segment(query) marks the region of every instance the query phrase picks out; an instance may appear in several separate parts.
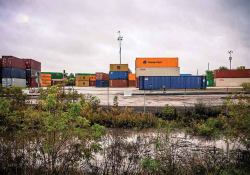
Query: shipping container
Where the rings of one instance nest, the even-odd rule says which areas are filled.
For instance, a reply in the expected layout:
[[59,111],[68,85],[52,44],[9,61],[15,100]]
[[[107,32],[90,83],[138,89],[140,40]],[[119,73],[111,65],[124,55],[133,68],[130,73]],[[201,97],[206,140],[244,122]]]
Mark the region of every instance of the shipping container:
[[247,82],[249,82],[250,84],[250,78],[215,78],[214,81],[214,85],[217,87],[237,87],[242,86],[242,83]]
[[110,71],[109,74],[109,79],[112,80],[128,80],[128,72],[124,71],[116,72],[118,71]]
[[178,67],[178,58],[136,58],[136,68],[141,67]]
[[6,67],[2,68],[2,78],[15,78],[26,79],[26,70],[17,68],[9,68]]
[[180,76],[192,76],[192,74],[180,74]]
[[[26,82],[27,87],[31,88],[35,87],[39,87],[38,86],[37,78],[28,78],[27,77]],[[38,82],[40,82],[39,85],[40,88],[41,84],[41,80]]]
[[136,78],[136,75],[134,74],[129,74],[128,80],[134,80],[135,82]]
[[128,64],[110,64],[110,71],[127,71],[128,73]]
[[0,68],[2,68],[2,58],[0,58]]
[[22,87],[26,87],[26,79],[11,78],[2,78],[2,87],[11,87],[15,86]]
[[51,74],[45,74],[41,73],[41,77],[44,78],[51,78],[52,77]]
[[89,78],[90,81],[95,82],[96,80],[96,75],[90,75]]
[[39,62],[35,60],[31,59],[26,59],[25,57],[24,62],[25,60],[26,69],[33,69],[41,71],[41,62]]
[[109,80],[109,87],[128,87],[128,80]]
[[109,80],[109,74],[108,74],[101,72],[97,72],[96,75],[96,80]]
[[75,79],[76,77],[76,81],[89,81],[89,75],[76,75]]
[[165,89],[206,89],[206,76],[150,76],[140,76],[139,79],[139,89],[142,90],[151,90],[164,89],[165,86]]
[[250,78],[250,69],[241,69],[239,70],[214,70],[214,78]]
[[178,67],[161,68],[152,68],[146,67],[142,67],[140,68],[136,68],[136,77],[145,76],[180,76],[180,68]]
[[41,83],[44,84],[50,84],[51,86],[51,80],[47,80],[41,79]]
[[33,69],[26,69],[26,77],[29,78],[33,78],[37,77],[37,73],[38,71],[40,76],[41,75],[41,71]]
[[96,87],[109,87],[109,80],[96,80]]
[[89,73],[75,73],[75,75],[95,75],[97,74]]
[[18,57],[10,56],[2,56],[2,61],[3,59],[2,63],[3,67],[8,68],[15,68],[24,69],[22,70],[26,69],[25,61],[22,59],[16,58]]
[[51,78],[54,79],[63,79],[63,73],[57,72],[40,72],[43,74],[51,74]]
[[77,87],[88,87],[89,85],[89,81],[84,81],[78,80],[80,81],[76,81],[75,83]]
[[128,86],[131,87],[136,87],[136,80],[129,80],[128,82]]
[[136,77],[136,88],[139,88],[139,77]]
[[89,84],[89,86],[96,86],[96,81],[90,81]]
[[207,81],[207,87],[213,87],[214,85],[214,79],[209,79],[205,80]]

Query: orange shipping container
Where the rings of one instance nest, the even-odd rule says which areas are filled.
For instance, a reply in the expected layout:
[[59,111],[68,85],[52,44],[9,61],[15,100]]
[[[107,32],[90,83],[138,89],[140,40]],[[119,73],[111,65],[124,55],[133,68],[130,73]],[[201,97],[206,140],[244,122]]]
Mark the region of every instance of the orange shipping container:
[[90,75],[89,78],[90,81],[96,81],[96,76],[94,75]]
[[129,74],[129,78],[127,79],[131,80],[135,80],[136,76],[135,74]]
[[41,74],[42,79],[43,77],[46,78],[44,77],[48,78],[51,78],[51,74]]
[[136,58],[136,67],[178,67],[178,59],[177,57],[175,58]]
[[89,85],[89,81],[77,81],[75,82],[77,87],[88,87]]

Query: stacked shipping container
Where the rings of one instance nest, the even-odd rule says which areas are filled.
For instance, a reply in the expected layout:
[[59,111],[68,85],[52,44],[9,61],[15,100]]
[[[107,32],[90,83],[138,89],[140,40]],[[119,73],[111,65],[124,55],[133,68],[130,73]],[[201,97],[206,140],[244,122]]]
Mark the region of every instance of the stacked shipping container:
[[38,80],[37,77],[41,75],[41,63],[35,60],[31,59],[24,59],[26,68],[26,85],[29,87],[38,87],[38,84],[40,87],[41,79]]
[[46,74],[42,73],[41,76],[41,87],[44,87],[51,86],[51,76],[52,78],[51,74]]
[[2,56],[2,85],[3,87],[16,86],[25,87],[26,85],[26,73],[25,68],[26,70],[25,61],[23,60],[13,56]]
[[109,87],[109,74],[108,74],[101,72],[96,72],[96,87]]
[[75,76],[76,80],[75,83],[77,87],[88,87],[89,85],[89,75],[77,75]]
[[214,70],[214,83],[216,87],[233,87],[240,86],[245,82],[250,82],[250,69],[241,69],[239,70]]
[[51,76],[51,85],[56,85],[64,83],[63,82],[63,73],[57,72],[42,72],[42,74],[50,74]]
[[109,87],[128,87],[128,64],[110,64],[109,81]]
[[140,81],[139,77],[142,76],[180,76],[180,69],[178,66],[178,58],[136,58],[136,81],[136,87],[139,87],[139,81]]
[[129,74],[129,79],[128,77],[129,82],[128,80],[128,86],[131,87],[135,87],[136,85],[136,75],[134,74]]

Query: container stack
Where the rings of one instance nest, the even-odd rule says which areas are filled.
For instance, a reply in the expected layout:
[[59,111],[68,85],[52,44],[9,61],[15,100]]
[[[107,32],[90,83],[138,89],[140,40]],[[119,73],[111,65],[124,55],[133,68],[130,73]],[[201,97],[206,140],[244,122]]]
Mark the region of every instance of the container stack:
[[42,74],[51,74],[51,83],[52,87],[54,85],[62,84],[63,82],[63,73],[57,72],[42,72]]
[[129,80],[128,86],[131,87],[135,87],[136,85],[136,75],[134,74],[129,74],[128,80]]
[[75,79],[75,85],[78,87],[88,87],[89,85],[89,75],[76,75],[75,77],[76,81]]
[[240,86],[245,82],[250,82],[250,69],[240,69],[238,70],[214,70],[214,83],[216,87],[235,87]]
[[128,87],[128,64],[110,64],[109,81],[109,87]]
[[26,68],[25,61],[16,57],[12,56],[2,56],[2,86],[5,87],[11,87],[15,86],[24,87],[26,86]]
[[47,74],[41,73],[41,87],[46,87],[51,86],[51,74]]
[[40,78],[38,82],[37,75],[39,74],[40,76],[41,72],[41,63],[35,60],[31,59],[24,59],[26,67],[26,84],[27,86],[32,88],[33,87],[38,87],[38,83],[39,81],[39,85],[40,87],[41,80]]
[[180,76],[180,69],[178,66],[178,59],[177,57],[175,58],[136,58],[136,87],[139,87],[139,77],[142,76]]
[[89,86],[96,86],[96,75],[89,75]]
[[2,58],[0,58],[0,85],[2,85]]
[[109,87],[109,74],[108,74],[101,72],[96,72],[96,87]]

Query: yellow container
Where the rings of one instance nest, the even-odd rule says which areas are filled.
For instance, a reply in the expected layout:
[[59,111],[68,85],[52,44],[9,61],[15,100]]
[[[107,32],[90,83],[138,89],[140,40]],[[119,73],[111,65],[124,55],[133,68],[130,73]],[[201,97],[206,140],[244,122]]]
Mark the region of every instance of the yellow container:
[[89,85],[89,81],[83,81],[79,80],[81,81],[76,81],[76,86],[79,87],[88,87]]
[[136,76],[135,74],[129,74],[128,80],[135,80]]
[[175,58],[136,58],[136,68],[139,67],[178,67],[178,59],[177,57]]
[[89,75],[77,75],[76,77],[76,81],[89,81]]
[[110,71],[128,71],[128,64],[110,64]]

